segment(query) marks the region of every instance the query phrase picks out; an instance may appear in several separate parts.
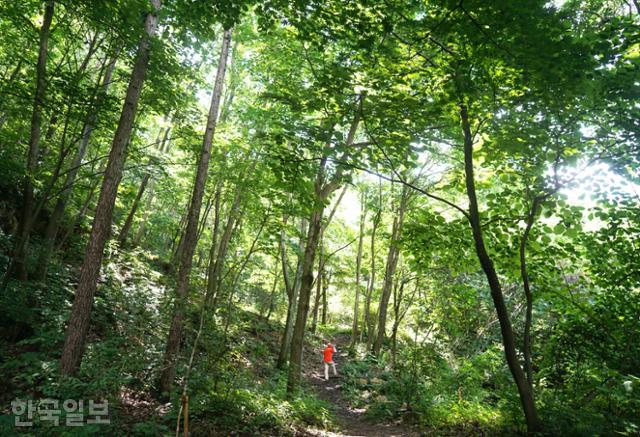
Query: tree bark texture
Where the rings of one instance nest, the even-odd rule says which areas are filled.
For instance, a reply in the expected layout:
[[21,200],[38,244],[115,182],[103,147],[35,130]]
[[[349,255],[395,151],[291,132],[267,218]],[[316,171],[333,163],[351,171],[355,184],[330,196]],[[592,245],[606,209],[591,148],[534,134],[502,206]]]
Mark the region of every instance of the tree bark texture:
[[160,0],[150,0],[152,7],[145,20],[145,35],[139,45],[136,59],[127,90],[121,116],[114,137],[104,176],[89,240],[85,251],[85,255],[66,333],[61,360],[61,374],[66,375],[74,375],[80,366],[89,325],[91,312],[105,245],[109,237],[117,191],[120,181],[139,100],[150,56],[151,39],[155,33],[158,22],[158,12],[160,8]]

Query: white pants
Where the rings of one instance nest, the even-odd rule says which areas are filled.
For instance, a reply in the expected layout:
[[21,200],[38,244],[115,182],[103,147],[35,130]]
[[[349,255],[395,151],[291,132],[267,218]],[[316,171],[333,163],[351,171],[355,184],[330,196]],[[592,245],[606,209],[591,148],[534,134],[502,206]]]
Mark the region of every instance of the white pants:
[[329,366],[331,365],[333,369],[334,375],[335,376],[337,376],[337,372],[336,370],[335,363],[333,362],[324,362],[324,366],[325,380],[328,380],[329,378]]

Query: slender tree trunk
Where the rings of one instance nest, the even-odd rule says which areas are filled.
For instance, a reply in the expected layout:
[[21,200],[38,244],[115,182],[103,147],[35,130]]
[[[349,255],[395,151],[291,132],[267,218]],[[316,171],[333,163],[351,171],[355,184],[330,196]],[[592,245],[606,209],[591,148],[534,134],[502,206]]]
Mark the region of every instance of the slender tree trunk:
[[356,262],[356,285],[354,305],[354,310],[352,330],[351,343],[350,347],[354,348],[358,337],[359,315],[360,280],[361,276],[362,255],[364,235],[364,228],[366,217],[366,209],[364,191],[361,200],[361,205],[359,229],[359,235],[358,248]]
[[[171,254],[170,265],[173,267],[179,265],[181,257],[186,229],[187,221],[189,214],[189,210],[186,210],[181,219],[170,245]],[[210,203],[208,200],[205,209],[205,214],[201,214],[198,224],[196,236],[196,241],[198,241],[202,233],[207,221],[209,212]]]
[[[221,292],[221,284],[223,277],[222,273],[226,261],[226,257],[232,237],[236,234],[241,215],[240,208],[245,185],[239,182],[236,186],[233,200],[229,209],[227,221],[220,240],[215,259],[210,259],[209,272],[207,287],[207,291],[212,301],[212,310],[215,311]],[[258,161],[254,159],[247,174],[252,174]]]
[[394,219],[390,244],[387,259],[384,283],[378,311],[378,332],[372,350],[375,355],[379,355],[385,335],[387,311],[388,304],[392,289],[396,269],[399,256],[399,241],[401,237],[404,219],[404,215],[408,200],[408,188],[403,186],[399,205],[397,215]]
[[[403,278],[396,282],[393,293],[393,305],[394,319],[392,327],[391,339],[392,343],[391,356],[391,365],[395,368],[397,353],[397,335],[400,324],[406,312],[401,312],[402,303],[404,296],[404,292],[407,281]],[[411,301],[407,307],[411,305]],[[400,281],[400,284],[396,283]]]
[[101,80],[100,89],[95,100],[95,104],[90,109],[83,129],[82,136],[69,170],[65,179],[62,191],[58,197],[53,211],[46,228],[44,243],[38,262],[37,279],[43,280],[46,276],[49,260],[54,248],[56,238],[61,220],[64,215],[69,198],[70,198],[77,175],[88,148],[89,142],[96,125],[99,111],[107,95],[112,79],[113,72],[117,61],[117,52],[112,58],[107,67]]
[[208,256],[207,283],[208,288],[209,290],[209,279],[212,275],[213,271],[213,263],[215,262],[218,246],[218,238],[220,229],[221,200],[223,181],[218,179],[216,186],[213,202],[214,215],[211,233],[211,244]]
[[144,214],[142,218],[139,223],[133,239],[132,244],[134,247],[140,245],[143,236],[146,228],[146,224],[149,218],[153,204],[155,184],[155,180],[152,178],[149,183],[149,187],[147,189],[147,194],[144,209]]
[[67,105],[67,110],[65,116],[65,121],[62,136],[60,143],[59,152],[51,175],[43,185],[39,196],[39,200],[34,203],[34,207],[32,209],[32,223],[34,222],[49,199],[52,192],[61,173],[64,162],[71,148],[72,147],[65,147],[70,121],[70,116],[72,109],[72,105]]
[[[282,336],[276,368],[280,369],[284,369],[288,361],[292,336],[293,334],[293,327],[296,316],[297,305],[302,275],[302,262],[306,248],[304,236],[308,228],[307,220],[302,219],[300,225],[300,231],[299,250],[296,271],[293,285],[290,286],[287,292],[288,300],[287,312],[284,331]],[[283,246],[282,259],[282,263],[283,273],[288,268],[286,259],[285,246]],[[284,231],[282,231],[281,238],[284,238]],[[288,282],[285,277],[285,287]]]
[[188,295],[189,277],[192,265],[192,258],[195,250],[198,224],[200,212],[207,176],[212,143],[215,132],[225,74],[231,36],[231,29],[224,31],[216,78],[202,149],[198,163],[197,171],[189,211],[180,257],[180,265],[178,273],[175,307],[163,360],[163,367],[159,385],[159,391],[163,396],[171,391],[175,374],[176,360],[182,336],[183,320]]
[[[178,434],[180,423],[180,415],[184,407],[185,423],[184,430],[185,436],[188,436],[188,386],[195,356],[203,328],[210,298],[207,291],[204,296],[200,310],[199,324],[190,355],[182,387],[182,402],[178,416],[176,431]],[[225,342],[226,344],[230,317],[230,309],[234,292],[238,281],[248,262],[251,256],[255,251],[255,246],[258,241],[269,216],[265,216],[252,243],[250,248],[232,282],[232,291],[229,295],[224,331]],[[216,213],[219,211],[217,207]]]
[[45,134],[44,139],[42,146],[39,151],[38,157],[38,161],[41,162],[47,157],[49,148],[58,126],[58,120],[59,112],[54,112],[49,119],[47,130]]
[[[152,185],[151,171],[147,171],[143,176],[140,186],[129,213],[121,230],[118,239],[119,245],[123,247],[126,242],[127,238],[132,226],[135,215],[141,200],[148,186]],[[167,145],[170,128],[169,126],[165,130],[159,149],[160,153],[165,152]]]
[[273,311],[273,307],[275,302],[275,296],[277,291],[277,287],[279,279],[278,259],[276,258],[275,262],[274,273],[274,280],[267,307],[267,313],[265,317],[268,322]]
[[[140,221],[132,243],[134,247],[139,245],[144,234],[146,224],[152,208],[155,192],[155,184],[156,180],[152,177],[149,182],[147,189],[147,194],[144,209],[144,213],[143,217]],[[170,150],[170,145],[169,134],[171,130],[171,125],[166,130],[162,141],[161,152],[166,153]]]
[[145,233],[145,226],[150,214],[151,208],[153,204],[153,185],[149,190],[149,192],[147,196],[147,200],[145,204],[144,214],[142,219],[139,224],[133,239],[132,246],[139,246]]
[[[54,188],[60,176],[62,168],[68,154],[71,149],[71,145],[67,147],[67,136],[71,120],[70,115],[74,109],[70,98],[66,104],[67,109],[62,136],[60,143],[59,155],[52,174],[41,191],[40,198],[32,212],[32,216],[31,225],[35,221],[41,210],[50,199],[50,195]],[[39,154],[38,161],[40,162],[45,159],[51,146],[53,137],[58,127],[59,112],[54,112],[49,119],[49,125],[45,135],[44,142]],[[97,32],[91,39],[89,48],[81,64],[78,69],[74,74],[75,80],[80,81],[91,59],[100,43],[98,43]],[[46,263],[40,263],[43,256],[48,256],[52,249],[53,244],[45,235],[45,248],[41,250],[37,265],[36,279],[43,279],[46,273]],[[99,93],[100,83],[96,87],[94,96]],[[101,78],[105,65],[102,64],[99,75]]]
[[170,265],[174,266],[179,263],[182,246],[184,237],[184,233],[189,213],[188,209],[182,216],[179,223],[171,243],[171,256]]
[[196,241],[199,241],[202,234],[207,225],[209,215],[214,202],[214,196],[208,196],[206,203],[205,209],[204,213],[200,219],[196,235]]
[[318,271],[316,293],[313,310],[313,316],[311,330],[312,334],[316,332],[319,308],[322,296],[322,282],[325,275],[325,261],[323,247],[323,240],[324,230],[328,227],[332,220],[345,194],[348,187],[346,184],[343,189],[342,189],[327,218],[324,222],[321,229],[319,239],[319,252]]
[[269,219],[269,215],[265,214],[261,222],[255,237],[252,242],[251,245],[233,278],[230,285],[230,292],[228,293],[224,318],[224,337],[226,342],[228,338],[228,330],[231,318],[233,298],[237,289],[237,285],[243,272],[252,256],[256,251],[256,246],[258,242],[266,224]]
[[208,280],[207,285],[207,292],[211,297],[213,310],[217,307],[217,303],[220,297],[220,287],[222,279],[222,275],[230,242],[235,232],[237,222],[239,213],[242,187],[238,184],[236,191],[222,235],[214,258],[210,259]]
[[378,208],[372,222],[372,230],[370,242],[371,264],[371,269],[367,293],[365,299],[365,313],[363,331],[366,331],[367,335],[367,350],[370,351],[374,338],[374,319],[371,313],[371,303],[374,287],[375,289],[376,265],[376,256],[375,245],[377,229],[381,221],[382,207],[382,192],[381,181],[380,183]]
[[526,250],[527,242],[537,214],[541,199],[537,197],[533,200],[527,219],[526,227],[521,238],[519,250],[521,275],[526,301],[526,310],[523,340],[524,368],[527,378],[527,382],[533,391],[533,380],[532,359],[531,342],[532,344],[531,333],[533,301],[528,272],[526,258]]
[[323,281],[322,294],[322,309],[323,307],[321,321],[322,325],[327,325],[328,305],[328,298],[327,294],[330,281],[330,274],[323,270],[323,274],[322,277]]
[[[58,158],[51,175],[41,191],[40,199],[37,203],[32,215],[34,219],[38,216],[41,210],[50,199],[50,195],[54,188],[59,178],[67,156],[72,148],[73,144],[82,140],[82,134],[77,141],[73,139],[67,147],[67,138],[72,120],[71,114],[74,112],[74,105],[71,96],[68,96],[66,103],[65,101],[66,111],[63,131],[61,137]],[[56,112],[51,116],[48,128],[40,155],[39,162],[45,159],[51,146],[53,137],[58,127],[58,113]],[[97,37],[97,32],[91,40],[89,49],[84,59],[79,68],[74,74],[74,81],[81,81],[85,70],[89,64],[89,62],[95,52]],[[92,101],[99,95],[100,87],[100,81],[96,86],[93,94],[90,99]],[[101,78],[105,69],[105,64],[102,62],[98,76]],[[38,277],[42,274],[39,270]]]
[[150,173],[145,173],[143,177],[137,193],[135,197],[131,208],[123,226],[118,237],[118,244],[122,247],[125,243],[132,225],[135,214],[138,208],[147,186],[151,176]]
[[398,326],[394,320],[394,322],[392,326],[391,341],[392,345],[391,350],[391,365],[394,369],[396,364],[397,348],[397,336]]
[[464,136],[465,177],[467,194],[469,201],[469,220],[472,230],[477,255],[482,268],[487,278],[496,311],[500,325],[503,344],[506,360],[518,390],[528,429],[530,433],[541,431],[541,424],[539,420],[531,386],[527,382],[525,374],[519,363],[512,326],[499,279],[492,260],[487,251],[484,242],[476,193],[473,164],[473,139],[466,105],[461,103],[460,108],[461,125]]
[[27,163],[23,185],[23,202],[20,222],[15,241],[13,256],[8,266],[0,289],[4,289],[10,278],[13,268],[17,270],[19,280],[24,280],[28,279],[27,262],[27,247],[32,225],[33,218],[34,188],[32,180],[35,174],[38,164],[43,107],[46,94],[46,67],[48,52],[48,45],[55,4],[54,0],[47,0],[43,20],[40,31],[39,50],[38,60],[36,68],[36,82],[28,147]]
[[315,280],[316,290],[313,309],[312,312],[312,322],[310,331],[314,333],[316,332],[318,316],[319,307],[321,298],[322,288],[322,278],[324,273],[323,252],[323,228],[320,228],[320,234],[318,240],[318,254],[319,252],[318,261],[318,272]]
[[89,240],[87,246],[74,301],[66,333],[61,360],[61,371],[63,375],[74,375],[80,366],[89,325],[92,306],[105,245],[110,233],[114,206],[118,188],[121,177],[134,120],[150,56],[151,40],[156,31],[158,19],[157,14],[160,8],[160,0],[151,0],[152,10],[146,15],[145,26],[145,35],[139,45],[136,61],[132,72],[121,115],[113,140]]
[[60,251],[65,245],[67,241],[78,227],[86,215],[94,196],[99,184],[100,179],[95,179],[91,185],[87,194],[72,224],[66,228],[64,234],[59,239],[55,247],[55,251]]

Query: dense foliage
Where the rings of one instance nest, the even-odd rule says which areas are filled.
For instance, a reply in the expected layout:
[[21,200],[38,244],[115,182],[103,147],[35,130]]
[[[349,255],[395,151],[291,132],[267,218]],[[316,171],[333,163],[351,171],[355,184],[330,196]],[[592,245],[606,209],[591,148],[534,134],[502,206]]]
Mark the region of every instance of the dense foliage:
[[[465,435],[634,435],[640,432],[640,63],[640,6],[628,0],[507,1],[385,0],[232,1],[148,0],[1,0],[0,5],[0,365],[0,434],[18,433],[15,400],[108,400],[110,424],[63,425],[72,413],[62,408],[59,427],[37,417],[29,428],[39,435],[169,435],[181,430],[197,435],[321,435],[322,430],[347,431],[357,421],[358,431],[380,436],[379,422],[395,428],[396,434]],[[321,350],[327,341],[338,342],[340,385],[323,389]],[[365,417],[344,413],[347,404]]]

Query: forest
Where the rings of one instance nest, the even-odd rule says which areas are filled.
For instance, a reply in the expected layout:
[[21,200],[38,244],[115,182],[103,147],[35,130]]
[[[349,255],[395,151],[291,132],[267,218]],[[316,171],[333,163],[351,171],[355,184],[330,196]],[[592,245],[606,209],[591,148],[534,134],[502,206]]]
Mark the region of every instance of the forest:
[[0,435],[263,436],[639,436],[640,432],[640,2],[631,0],[0,0]]

